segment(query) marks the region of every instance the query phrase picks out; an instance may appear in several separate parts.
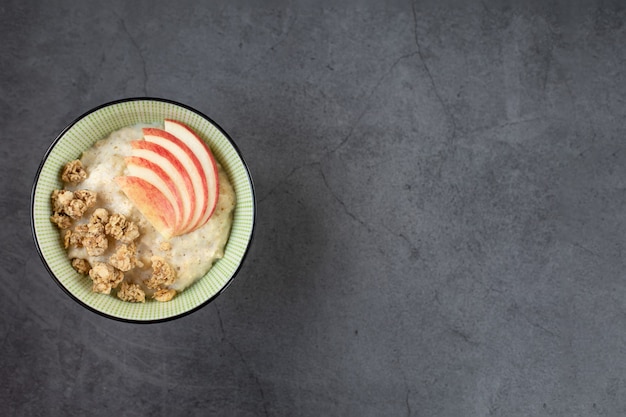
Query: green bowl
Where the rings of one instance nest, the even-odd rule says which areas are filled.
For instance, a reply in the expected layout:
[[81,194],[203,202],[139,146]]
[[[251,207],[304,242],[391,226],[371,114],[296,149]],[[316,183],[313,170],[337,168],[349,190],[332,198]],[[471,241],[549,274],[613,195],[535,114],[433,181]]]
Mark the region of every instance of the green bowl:
[[[247,166],[239,150],[227,133],[208,117],[188,106],[168,100],[153,98],[131,98],[107,103],[89,111],[74,121],[59,134],[47,151],[36,174],[31,197],[31,216],[33,236],[40,256],[49,273],[65,292],[86,308],[106,317],[122,321],[142,323],[165,321],[180,317],[197,310],[207,304],[222,292],[231,282],[241,267],[252,240],[256,213],[254,186]],[[91,280],[78,274],[72,267],[63,246],[58,229],[49,219],[52,212],[50,195],[54,189],[62,188],[59,173],[66,162],[77,158],[97,141],[106,137],[112,132],[126,126],[142,123],[160,122],[166,118],[174,119],[189,125],[210,146],[216,158],[227,172],[236,194],[236,204],[231,232],[225,250],[224,257],[216,262],[208,273],[178,295],[173,300],[164,303],[151,300],[141,303],[124,302],[111,295],[96,294],[91,291]]]

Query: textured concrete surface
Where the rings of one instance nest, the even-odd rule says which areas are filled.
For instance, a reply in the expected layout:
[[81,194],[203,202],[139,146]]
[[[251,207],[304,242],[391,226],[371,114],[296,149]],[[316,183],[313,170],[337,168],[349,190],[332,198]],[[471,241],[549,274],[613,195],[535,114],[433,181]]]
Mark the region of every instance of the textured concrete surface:
[[[208,7],[196,2],[39,2],[5,1],[0,5],[1,238],[0,249],[0,407],[4,416],[172,416],[626,416],[626,151],[625,12],[621,2],[383,2],[220,2]],[[108,320],[79,307],[52,282],[38,258],[29,231],[29,193],[36,169],[49,143],[66,124],[85,111],[106,101],[133,96],[165,97],[191,105],[211,116],[234,137],[248,161],[257,186],[259,216],[255,242],[244,267],[233,285],[211,305],[181,320],[155,325],[131,325]]]

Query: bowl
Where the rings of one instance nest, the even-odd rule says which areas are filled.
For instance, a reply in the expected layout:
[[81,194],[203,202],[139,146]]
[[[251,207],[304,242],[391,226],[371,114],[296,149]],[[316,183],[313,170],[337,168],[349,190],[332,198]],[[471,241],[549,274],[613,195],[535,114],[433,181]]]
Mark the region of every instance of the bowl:
[[[130,98],[107,103],[90,110],[68,125],[52,143],[45,154],[35,177],[31,199],[31,218],[34,241],[43,263],[54,280],[70,297],[86,308],[108,318],[135,323],[159,322],[181,317],[201,308],[217,297],[231,282],[240,269],[251,244],[255,224],[256,206],[253,182],[248,168],[238,148],[229,135],[207,116],[189,106],[169,100],[157,98]],[[126,126],[143,123],[161,122],[166,118],[178,120],[192,128],[210,147],[215,157],[221,164],[227,173],[235,191],[236,201],[231,232],[222,259],[215,262],[210,271],[167,303],[148,300],[144,303],[133,303],[125,302],[112,295],[105,295],[92,292],[92,283],[90,279],[80,275],[73,269],[65,251],[58,228],[49,220],[52,210],[50,197],[53,190],[63,187],[59,173],[66,162],[80,158],[82,152],[114,131]]]

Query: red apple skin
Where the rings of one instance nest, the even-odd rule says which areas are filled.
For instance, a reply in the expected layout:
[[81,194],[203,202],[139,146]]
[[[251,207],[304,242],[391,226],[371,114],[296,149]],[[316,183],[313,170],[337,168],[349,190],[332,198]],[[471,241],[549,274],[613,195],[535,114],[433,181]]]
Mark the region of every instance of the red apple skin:
[[[127,165],[131,171],[131,176],[142,177],[141,175],[132,172],[132,167],[142,168],[152,172],[166,185],[169,191],[174,197],[174,201],[168,199],[174,208],[178,213],[174,235],[180,234],[181,227],[183,220],[183,214],[184,210],[181,196],[178,188],[171,177],[157,164],[147,159],[135,156],[125,157],[126,166]],[[150,182],[150,179],[143,177],[144,180]]]
[[144,139],[148,141],[167,148],[168,145],[180,150],[184,156],[183,159],[179,158],[186,169],[190,180],[185,183],[189,194],[194,202],[193,206],[193,215],[184,233],[192,232],[195,227],[206,212],[208,203],[208,189],[207,180],[200,162],[198,158],[192,150],[185,143],[175,136],[162,129],[156,128],[143,128]]
[[168,239],[173,236],[176,229],[177,218],[174,208],[165,195],[156,187],[142,178],[131,176],[124,176],[122,177],[116,177],[114,180],[135,206],[146,218],[164,238]]
[[[195,208],[196,200],[192,182],[188,172],[179,159],[164,147],[152,142],[142,140],[140,141],[131,141],[131,147],[135,150],[145,150],[162,157],[169,161],[180,175],[180,179],[183,183],[178,185],[177,181],[172,181],[178,190],[178,195],[182,206],[188,209],[182,211],[183,215],[180,225],[177,229],[176,235],[183,234],[189,227]],[[191,190],[192,194],[186,194]]]
[[175,120],[169,119],[165,119],[164,124],[165,130],[178,138],[189,146],[196,154],[202,165],[205,177],[206,177],[208,186],[208,199],[207,210],[194,229],[203,226],[209,220],[215,209],[219,195],[219,185],[217,164],[213,155],[207,144],[192,130],[187,126]]

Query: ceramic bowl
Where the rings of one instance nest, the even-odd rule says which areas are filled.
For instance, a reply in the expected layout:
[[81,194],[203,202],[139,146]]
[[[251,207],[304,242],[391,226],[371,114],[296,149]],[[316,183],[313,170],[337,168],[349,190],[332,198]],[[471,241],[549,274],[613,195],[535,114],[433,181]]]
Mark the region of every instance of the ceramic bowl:
[[[163,321],[181,317],[203,307],[220,294],[231,282],[240,269],[251,244],[255,222],[256,210],[254,187],[250,173],[241,153],[229,135],[207,116],[188,106],[169,100],[153,98],[131,98],[104,104],[85,113],[67,126],[52,143],[43,158],[35,178],[32,192],[31,211],[32,230],[37,249],[44,264],[51,276],[69,296],[88,309],[109,318],[130,322],[143,323]],[[62,243],[59,230],[50,220],[52,190],[64,187],[60,179],[60,171],[66,162],[80,157],[82,152],[114,131],[129,125],[160,122],[166,118],[178,120],[192,128],[210,147],[215,157],[227,172],[236,194],[236,204],[231,232],[225,250],[224,257],[216,262],[207,274],[168,302],[148,300],[144,303],[131,303],[122,301],[112,295],[105,295],[92,292],[92,284],[89,278],[78,274],[72,267]]]

